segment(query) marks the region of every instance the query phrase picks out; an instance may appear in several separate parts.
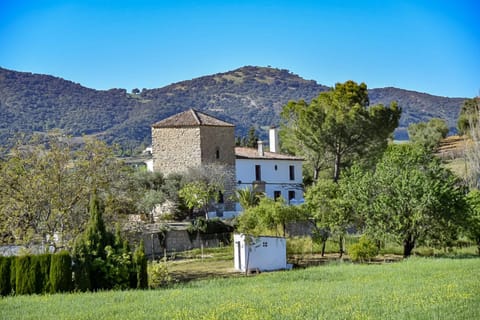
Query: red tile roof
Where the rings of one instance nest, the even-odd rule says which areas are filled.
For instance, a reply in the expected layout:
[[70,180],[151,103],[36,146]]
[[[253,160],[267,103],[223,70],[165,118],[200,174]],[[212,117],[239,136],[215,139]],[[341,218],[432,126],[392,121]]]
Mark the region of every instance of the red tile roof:
[[237,159],[261,159],[270,160],[268,159],[275,160],[292,160],[301,161],[304,159],[303,158],[295,156],[273,152],[264,152],[263,156],[259,155],[258,150],[255,148],[241,147],[235,147],[235,155]]
[[179,113],[167,118],[160,121],[152,125],[152,127],[157,128],[181,127],[204,126],[212,126],[233,127],[234,125],[193,109],[189,109],[189,110]]

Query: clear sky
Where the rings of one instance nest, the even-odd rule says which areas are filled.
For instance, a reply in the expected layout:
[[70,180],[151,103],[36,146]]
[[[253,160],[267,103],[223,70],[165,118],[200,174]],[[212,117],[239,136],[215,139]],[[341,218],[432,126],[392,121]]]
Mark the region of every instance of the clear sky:
[[364,82],[371,88],[391,86],[449,97],[472,97],[480,94],[480,1],[476,0],[334,1],[273,0],[217,1],[212,0],[198,1],[176,0],[167,1],[77,0],[1,0],[0,5],[0,66],[9,69],[55,75],[95,89],[124,88],[158,88],[172,83],[197,77],[232,70],[245,65],[268,66],[289,70],[303,77],[330,86],[350,79],[359,82]]

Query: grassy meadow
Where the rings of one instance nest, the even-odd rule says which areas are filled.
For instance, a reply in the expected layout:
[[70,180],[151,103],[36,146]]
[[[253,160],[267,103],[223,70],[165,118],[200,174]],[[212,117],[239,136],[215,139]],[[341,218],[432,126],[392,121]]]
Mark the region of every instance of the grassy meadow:
[[480,258],[418,258],[414,257],[400,262],[380,264],[358,264],[335,262],[317,267],[231,278],[214,278],[180,284],[168,289],[137,291],[126,291],[7,297],[0,299],[0,319],[7,319],[62,319],[257,319],[480,319]]

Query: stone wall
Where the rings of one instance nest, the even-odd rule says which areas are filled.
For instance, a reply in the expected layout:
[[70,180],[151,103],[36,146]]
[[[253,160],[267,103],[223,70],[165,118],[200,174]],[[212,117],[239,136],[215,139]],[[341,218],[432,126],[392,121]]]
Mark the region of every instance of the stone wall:
[[206,248],[215,248],[225,244],[220,240],[214,237],[214,236],[209,239],[202,240],[198,238],[190,240],[189,233],[185,230],[170,230],[166,233],[165,248],[160,245],[158,234],[142,234],[141,237],[144,241],[146,255],[150,257],[150,258],[155,257],[156,259],[163,256],[165,250],[169,253],[176,252],[180,252],[197,248],[201,248],[202,244]]
[[196,167],[200,165],[202,153],[200,139],[200,127],[176,127],[174,128],[152,128],[152,144],[153,170],[161,172],[166,176],[172,173],[179,173],[184,172],[191,167]]

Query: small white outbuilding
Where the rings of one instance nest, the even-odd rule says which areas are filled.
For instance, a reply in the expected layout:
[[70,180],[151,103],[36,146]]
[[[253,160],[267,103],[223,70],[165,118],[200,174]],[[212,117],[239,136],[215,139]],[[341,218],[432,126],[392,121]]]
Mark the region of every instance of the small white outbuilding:
[[257,237],[243,234],[234,234],[234,268],[240,271],[268,271],[285,269],[287,268],[286,245],[286,239],[282,237],[261,236]]

